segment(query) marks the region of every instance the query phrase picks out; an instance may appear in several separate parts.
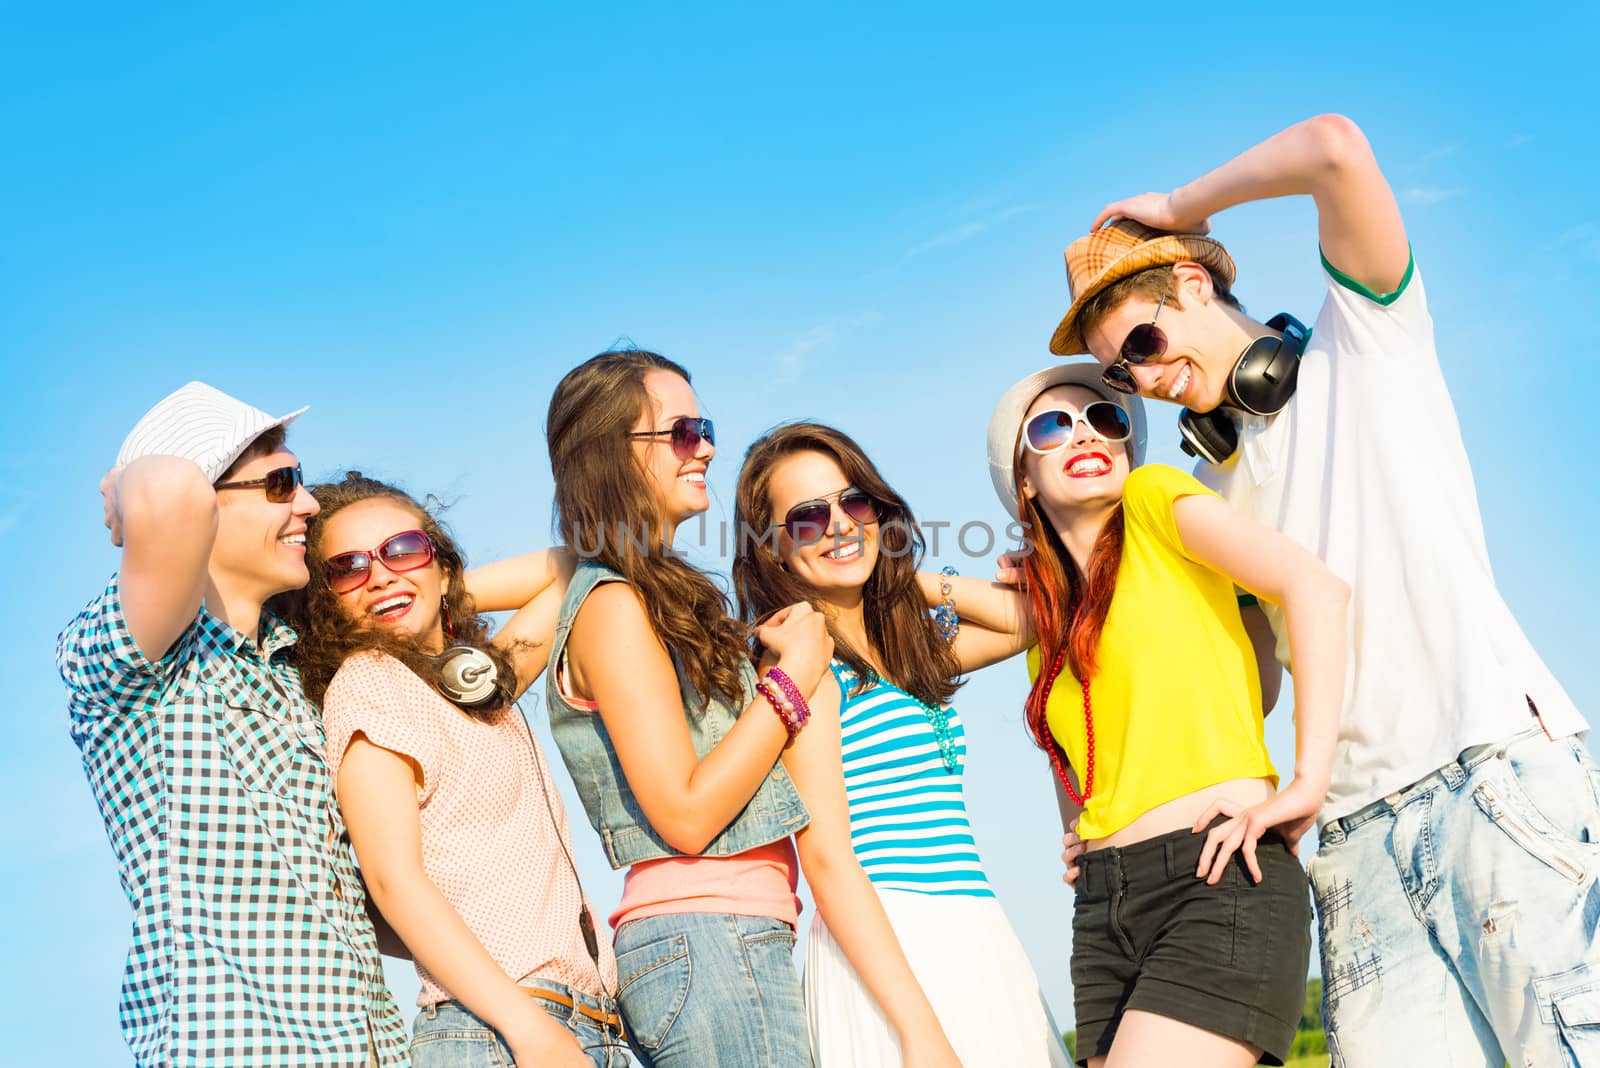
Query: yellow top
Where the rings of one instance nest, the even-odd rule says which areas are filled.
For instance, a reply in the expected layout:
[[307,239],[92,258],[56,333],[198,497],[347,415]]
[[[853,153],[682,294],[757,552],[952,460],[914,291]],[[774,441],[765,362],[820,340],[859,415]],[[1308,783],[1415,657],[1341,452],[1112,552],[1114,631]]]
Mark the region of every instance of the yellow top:
[[[1091,691],[1096,741],[1095,782],[1078,827],[1085,840],[1108,837],[1154,807],[1229,779],[1277,777],[1264,742],[1259,673],[1230,579],[1187,556],[1173,517],[1173,503],[1183,496],[1213,493],[1190,475],[1165,465],[1146,465],[1130,473],[1124,489],[1124,545],[1115,591],[1100,640]],[[1087,749],[1081,684],[1066,661],[1047,701],[1047,722],[1082,782]],[[1031,679],[1041,671],[1037,645],[1027,654]]]

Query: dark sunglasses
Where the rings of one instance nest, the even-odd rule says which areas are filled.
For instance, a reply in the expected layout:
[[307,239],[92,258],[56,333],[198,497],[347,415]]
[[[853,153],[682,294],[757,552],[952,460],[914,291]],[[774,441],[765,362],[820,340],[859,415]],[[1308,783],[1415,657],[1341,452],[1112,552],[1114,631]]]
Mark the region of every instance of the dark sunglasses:
[[681,460],[688,460],[695,456],[702,440],[708,444],[715,445],[713,422],[708,419],[683,416],[676,418],[668,429],[629,433],[630,438],[654,438],[670,435],[670,443],[675,456]]
[[429,536],[423,530],[410,530],[393,535],[374,550],[345,552],[328,558],[324,564],[324,576],[331,590],[338,595],[358,589],[368,581],[374,558],[381,561],[390,572],[400,573],[420,569],[431,563],[435,557],[435,548]]
[[221,483],[214,486],[214,490],[264,488],[267,501],[274,503],[286,503],[292,500],[298,487],[303,484],[303,477],[300,465],[277,468],[270,470],[262,478],[235,482]]
[[[815,544],[823,538],[832,517],[832,505],[828,499],[815,499],[800,503],[789,509],[784,518],[783,527],[794,544]],[[836,498],[841,511],[854,522],[861,525],[876,523],[878,519],[878,502],[864,491],[854,487],[849,487],[839,493]]]
[[1121,406],[1111,401],[1092,401],[1078,414],[1064,409],[1046,410],[1031,418],[1024,428],[1023,439],[1025,447],[1042,454],[1054,452],[1068,445],[1075,437],[1077,424],[1080,420],[1088,425],[1092,432],[1107,442],[1124,442],[1131,436],[1131,422]]
[[1158,358],[1166,352],[1168,345],[1167,335],[1155,324],[1164,305],[1165,295],[1159,301],[1154,315],[1149,323],[1136,325],[1126,337],[1121,347],[1119,360],[1102,372],[1102,382],[1110,388],[1125,394],[1136,394],[1139,388],[1128,366],[1143,364]]

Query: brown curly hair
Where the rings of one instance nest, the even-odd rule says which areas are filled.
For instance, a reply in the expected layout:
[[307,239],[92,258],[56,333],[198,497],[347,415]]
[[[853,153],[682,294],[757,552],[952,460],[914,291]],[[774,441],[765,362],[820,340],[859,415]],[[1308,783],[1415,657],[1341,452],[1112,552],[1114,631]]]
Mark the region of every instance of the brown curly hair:
[[419,526],[433,542],[436,562],[448,583],[441,607],[454,629],[449,644],[473,646],[489,656],[497,669],[496,700],[464,712],[488,716],[513,703],[517,676],[509,658],[490,641],[491,624],[479,614],[465,584],[466,558],[449,532],[432,511],[396,486],[366,477],[360,471],[348,471],[342,480],[309,487],[322,509],[308,521],[306,561],[311,580],[305,588],[276,596],[267,606],[297,630],[298,638],[293,654],[307,698],[320,706],[336,671],[351,655],[375,650],[396,658],[437,691],[439,677],[434,655],[415,637],[395,634],[374,624],[352,621],[341,608],[338,595],[329,588],[323,568],[327,558],[320,541],[328,521],[343,508],[366,500],[387,499],[415,515]]
[[890,682],[929,705],[946,703],[959,687],[960,661],[939,634],[918,586],[917,570],[926,552],[920,530],[905,500],[890,487],[859,445],[845,433],[822,424],[803,422],[776,427],[751,445],[741,469],[736,496],[735,527],[740,533],[732,573],[742,618],[751,624],[783,606],[800,601],[817,602],[817,590],[788,571],[762,543],[780,518],[773,515],[769,492],[772,475],[782,458],[807,450],[832,458],[851,485],[871,496],[878,506],[880,555],[863,591],[864,620],[871,650],[855,650],[830,626],[837,657],[849,665],[866,685],[879,673],[866,661],[866,653],[875,654]]
[[560,539],[583,559],[594,561],[621,574],[640,596],[655,634],[674,657],[704,703],[714,694],[742,702],[741,664],[749,659],[747,630],[732,618],[728,595],[705,574],[671,551],[656,497],[628,436],[652,402],[644,381],[649,371],[664,370],[691,381],[684,367],[654,352],[633,349],[602,352],[569,371],[557,386],[547,410],[546,436],[555,485],[556,530]]

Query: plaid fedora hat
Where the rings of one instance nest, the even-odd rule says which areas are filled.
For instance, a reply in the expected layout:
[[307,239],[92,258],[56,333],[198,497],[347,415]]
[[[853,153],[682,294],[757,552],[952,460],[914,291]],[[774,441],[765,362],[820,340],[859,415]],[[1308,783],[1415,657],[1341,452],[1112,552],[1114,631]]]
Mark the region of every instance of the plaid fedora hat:
[[1050,351],[1058,356],[1087,352],[1079,321],[1085,302],[1115,282],[1149,268],[1183,262],[1196,262],[1206,267],[1223,286],[1231,287],[1237,271],[1233,260],[1219,241],[1197,234],[1178,234],[1154,229],[1131,220],[1118,218],[1110,224],[1072,242],[1064,252],[1072,303],[1050,341]]

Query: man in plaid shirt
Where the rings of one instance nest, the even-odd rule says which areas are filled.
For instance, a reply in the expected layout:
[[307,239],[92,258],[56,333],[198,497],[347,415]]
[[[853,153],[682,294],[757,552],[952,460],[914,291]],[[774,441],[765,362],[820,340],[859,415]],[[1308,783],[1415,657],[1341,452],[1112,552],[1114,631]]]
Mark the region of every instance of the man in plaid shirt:
[[112,542],[123,549],[119,571],[60,635],[56,659],[70,692],[71,732],[107,828],[135,919],[120,1001],[120,1022],[137,1064],[144,1065],[359,1068],[407,1063],[405,1025],[383,981],[381,960],[324,759],[322,727],[287,656],[296,634],[262,606],[271,595],[306,585],[304,531],[318,504],[302,486],[296,458],[284,448],[284,427],[301,412],[277,419],[196,381],[166,398],[137,423],[101,486]]

